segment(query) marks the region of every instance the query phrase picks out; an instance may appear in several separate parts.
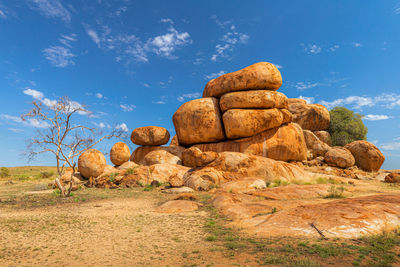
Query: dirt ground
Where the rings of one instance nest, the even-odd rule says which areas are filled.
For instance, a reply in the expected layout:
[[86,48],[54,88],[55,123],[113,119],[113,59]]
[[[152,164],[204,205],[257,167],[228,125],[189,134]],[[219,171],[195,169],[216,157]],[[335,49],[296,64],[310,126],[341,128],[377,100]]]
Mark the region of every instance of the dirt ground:
[[[176,214],[157,213],[154,208],[176,196],[162,193],[159,187],[147,192],[141,188],[99,189],[82,189],[74,192],[73,196],[67,199],[61,198],[45,185],[51,180],[38,177],[20,180],[0,179],[0,266],[187,266],[381,266],[399,266],[400,252],[400,234],[396,232],[363,239],[348,240],[296,239],[288,237],[269,239],[260,239],[255,236],[247,236],[227,227],[229,221],[219,215],[207,200],[212,196],[207,193],[196,193],[197,201],[203,204],[198,211]],[[384,191],[397,192],[400,188],[383,185],[379,188],[367,183],[354,188],[354,196]]]

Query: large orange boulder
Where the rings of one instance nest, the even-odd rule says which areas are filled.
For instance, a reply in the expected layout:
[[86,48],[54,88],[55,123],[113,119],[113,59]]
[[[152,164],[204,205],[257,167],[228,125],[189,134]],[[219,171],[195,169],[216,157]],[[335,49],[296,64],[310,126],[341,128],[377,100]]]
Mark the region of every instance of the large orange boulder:
[[327,130],[330,124],[330,116],[329,112],[327,108],[321,105],[317,104],[307,104],[304,100],[299,102],[299,99],[288,99],[289,110],[293,115],[293,121],[297,123],[304,129],[312,131],[316,131]]
[[182,158],[182,153],[185,148],[180,146],[143,146],[135,149],[130,158],[130,160],[138,164],[140,164],[149,152],[160,150],[164,150],[170,153],[179,158]]
[[143,127],[137,128],[133,130],[131,136],[131,140],[134,144],[138,145],[149,146],[157,146],[166,144],[169,141],[170,135],[169,133],[165,128],[156,126],[146,126],[148,127]]
[[312,132],[308,130],[303,130],[304,137],[307,145],[307,149],[312,153],[312,158],[314,158],[320,156],[324,156],[326,152],[330,150],[330,146],[323,142]]
[[202,152],[199,148],[195,147],[192,147],[185,149],[182,154],[182,161],[184,166],[191,167],[201,167],[205,166],[213,161],[218,157],[218,153],[210,151],[206,152]]
[[224,94],[229,92],[249,90],[271,90],[275,91],[279,89],[282,84],[282,78],[280,72],[273,64],[266,62],[259,62],[236,72],[228,73],[221,76],[208,82],[203,93],[203,97],[219,97]]
[[[256,134],[260,133],[266,130],[277,127],[287,122],[291,121],[291,117],[283,115],[288,113],[283,113],[278,109],[231,109],[227,111],[223,114],[223,119],[225,130],[226,135],[228,139],[233,139],[252,136]],[[284,119],[289,120],[284,122]]]
[[383,163],[385,159],[384,155],[380,151],[376,146],[371,143],[366,141],[361,140],[359,141],[355,141],[345,146],[346,149],[350,150],[355,159],[355,164],[360,168],[366,171],[375,172],[379,170]]
[[326,163],[329,165],[341,168],[348,168],[354,166],[355,162],[355,160],[353,156],[349,150],[345,148],[341,147],[333,147],[335,148],[331,148],[325,155],[324,158]]
[[323,142],[330,146],[331,146],[332,143],[330,133],[327,131],[314,131],[313,133]]
[[117,166],[121,165],[126,162],[129,161],[130,155],[131,155],[129,147],[124,143],[123,142],[119,142],[115,144],[114,145],[111,149],[110,154],[110,159],[113,164]]
[[224,94],[220,99],[220,105],[222,112],[230,109],[259,108],[266,109],[271,108],[288,109],[287,97],[283,94],[279,92],[272,91],[266,90],[251,90],[249,91],[241,91]]
[[88,178],[92,177],[96,177],[102,174],[106,166],[106,159],[104,155],[99,151],[95,149],[89,149],[84,152],[79,156],[78,161],[78,170],[83,177]]
[[180,158],[165,150],[155,150],[150,152],[145,156],[141,162],[142,165],[146,165],[148,166],[156,164],[163,164],[165,163],[182,165],[182,162]]
[[273,128],[250,137],[222,142],[217,143],[201,144],[194,145],[204,151],[222,152],[227,151],[238,152],[266,157],[277,160],[288,161],[302,161],[307,159],[307,148],[303,133],[303,131],[300,126],[294,123],[290,123],[277,128]]
[[209,98],[204,98],[192,100],[183,104],[173,115],[173,121],[178,139],[179,145],[188,145],[200,143],[216,142],[225,139],[225,136],[222,124],[218,100],[211,97]]

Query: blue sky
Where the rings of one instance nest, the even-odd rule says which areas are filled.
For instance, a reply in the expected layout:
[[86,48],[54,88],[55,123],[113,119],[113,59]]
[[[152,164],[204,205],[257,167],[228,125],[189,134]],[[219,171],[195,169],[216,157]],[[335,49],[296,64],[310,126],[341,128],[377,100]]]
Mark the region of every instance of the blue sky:
[[[280,91],[291,97],[303,97],[314,103],[321,103],[331,108],[337,105],[345,106],[365,115],[364,122],[369,129],[368,140],[376,144],[386,156],[384,168],[400,168],[400,1],[330,1],[326,0],[306,1],[164,1],[99,0],[95,1],[24,0],[0,0],[0,166],[15,166],[29,164],[21,154],[25,149],[25,142],[33,133],[35,122],[21,122],[19,116],[30,109],[30,102],[34,99],[47,103],[67,94],[72,100],[87,106],[96,115],[90,118],[82,116],[77,119],[89,125],[107,128],[116,125],[128,131],[141,126],[154,125],[166,127],[174,135],[172,115],[183,102],[200,97],[207,81],[221,74],[234,71],[260,61],[272,62],[280,68],[284,81]],[[54,165],[53,158],[44,156],[30,165]]]

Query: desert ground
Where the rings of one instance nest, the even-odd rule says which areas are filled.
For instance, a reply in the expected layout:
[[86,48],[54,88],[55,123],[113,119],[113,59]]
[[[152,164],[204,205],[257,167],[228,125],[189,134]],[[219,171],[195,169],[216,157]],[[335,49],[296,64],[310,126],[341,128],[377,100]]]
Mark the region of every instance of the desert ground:
[[[0,266],[196,266],[400,266],[400,233],[396,231],[382,233],[374,236],[351,239],[327,238],[301,238],[287,237],[259,238],[255,235],[246,234],[238,229],[230,228],[228,219],[220,215],[210,203],[211,194],[207,192],[196,192],[192,195],[201,206],[195,211],[169,214],[156,212],[156,208],[166,201],[176,198],[176,195],[162,193],[163,186],[152,188],[135,187],[110,189],[92,188],[78,189],[70,198],[61,198],[48,184],[52,179],[56,168],[48,167],[16,167],[10,168],[11,176],[0,179]],[[383,193],[396,193],[400,191],[400,186],[374,181],[363,181],[355,180],[355,184],[345,185],[353,188],[347,196],[351,197]]]

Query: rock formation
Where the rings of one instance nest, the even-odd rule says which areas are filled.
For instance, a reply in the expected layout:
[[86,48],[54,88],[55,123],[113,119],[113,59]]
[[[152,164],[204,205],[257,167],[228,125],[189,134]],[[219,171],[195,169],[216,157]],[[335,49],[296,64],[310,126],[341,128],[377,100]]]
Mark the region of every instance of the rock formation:
[[83,177],[88,178],[93,177],[97,177],[102,174],[106,166],[106,159],[104,155],[99,151],[95,149],[89,149],[84,152],[79,156],[78,163],[78,170]]
[[146,126],[148,127],[143,127],[137,128],[132,132],[131,136],[131,140],[134,144],[138,145],[147,146],[159,146],[168,143],[170,136],[169,132],[164,128],[162,127],[150,126]]
[[122,142],[119,142],[115,144],[114,145],[111,149],[110,154],[110,159],[113,164],[117,166],[119,166],[128,161],[129,161],[130,157],[130,152],[129,148],[126,144]]

